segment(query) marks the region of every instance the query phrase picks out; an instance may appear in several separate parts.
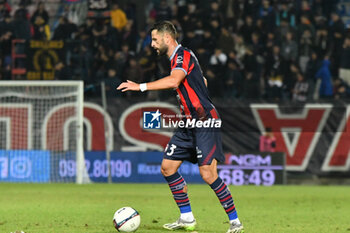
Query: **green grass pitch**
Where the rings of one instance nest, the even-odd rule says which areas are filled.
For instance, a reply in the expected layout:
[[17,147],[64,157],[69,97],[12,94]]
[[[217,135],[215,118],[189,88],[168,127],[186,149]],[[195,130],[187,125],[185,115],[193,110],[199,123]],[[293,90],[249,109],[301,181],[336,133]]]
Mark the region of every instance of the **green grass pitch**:
[[[50,232],[65,233],[83,233],[87,232],[104,233],[112,233],[117,232],[113,227],[112,218],[115,211],[119,208],[125,206],[130,206],[138,210],[141,216],[141,225],[137,232],[142,233],[163,233],[168,232],[161,228],[163,224],[178,219],[179,212],[166,184],[91,184],[87,185],[65,184],[18,184],[0,183],[0,233],[8,233],[22,230],[27,233],[46,233]],[[244,223],[246,233],[286,233],[291,232],[320,233],[324,232],[331,233],[341,232],[350,233],[350,188],[345,186],[279,186],[267,187],[245,186],[229,186],[234,198],[240,219]],[[217,233],[225,233],[228,227],[227,217],[213,191],[206,185],[189,184],[189,194],[193,211],[198,223],[196,232]]]

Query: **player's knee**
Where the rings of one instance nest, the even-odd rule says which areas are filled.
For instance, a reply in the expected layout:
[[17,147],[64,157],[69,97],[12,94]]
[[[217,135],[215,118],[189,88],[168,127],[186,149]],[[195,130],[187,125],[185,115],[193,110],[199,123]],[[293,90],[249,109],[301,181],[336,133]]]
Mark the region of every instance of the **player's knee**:
[[200,174],[202,178],[207,184],[211,184],[217,179],[217,175],[212,172],[209,170],[202,170],[201,169]]
[[175,173],[176,172],[172,170],[174,169],[168,168],[170,167],[164,166],[162,165],[161,167],[161,171],[162,175],[166,177],[167,176],[169,176]]
[[188,191],[187,186],[186,184],[183,188],[183,192],[186,193],[187,193],[187,189]]
[[215,181],[215,174],[211,173],[213,172],[207,171],[202,171],[201,173],[202,179],[206,182],[204,183],[211,184]]

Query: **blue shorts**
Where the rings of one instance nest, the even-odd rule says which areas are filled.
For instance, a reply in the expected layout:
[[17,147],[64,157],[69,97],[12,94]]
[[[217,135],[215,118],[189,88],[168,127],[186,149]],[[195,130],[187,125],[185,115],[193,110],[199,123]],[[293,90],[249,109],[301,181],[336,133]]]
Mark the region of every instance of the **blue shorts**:
[[186,160],[192,163],[198,163],[199,166],[210,165],[214,158],[220,162],[224,162],[225,158],[222,149],[222,145],[220,129],[216,128],[178,128],[170,140],[165,150],[163,159],[178,160],[182,161]]

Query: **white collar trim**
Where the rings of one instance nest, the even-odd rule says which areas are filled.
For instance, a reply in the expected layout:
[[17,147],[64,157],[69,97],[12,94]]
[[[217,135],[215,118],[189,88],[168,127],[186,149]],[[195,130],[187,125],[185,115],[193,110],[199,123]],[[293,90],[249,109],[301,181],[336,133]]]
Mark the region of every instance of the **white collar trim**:
[[169,59],[171,61],[175,55],[175,54],[177,51],[182,45],[180,44],[179,43],[173,52]]

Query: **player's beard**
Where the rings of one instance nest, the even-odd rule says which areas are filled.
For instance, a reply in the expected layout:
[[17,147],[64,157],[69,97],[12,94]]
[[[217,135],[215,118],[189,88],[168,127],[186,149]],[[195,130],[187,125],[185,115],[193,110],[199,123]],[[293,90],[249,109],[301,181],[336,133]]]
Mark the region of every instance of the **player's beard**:
[[159,56],[162,56],[167,54],[168,50],[168,46],[164,44],[162,46],[157,49],[157,52]]

